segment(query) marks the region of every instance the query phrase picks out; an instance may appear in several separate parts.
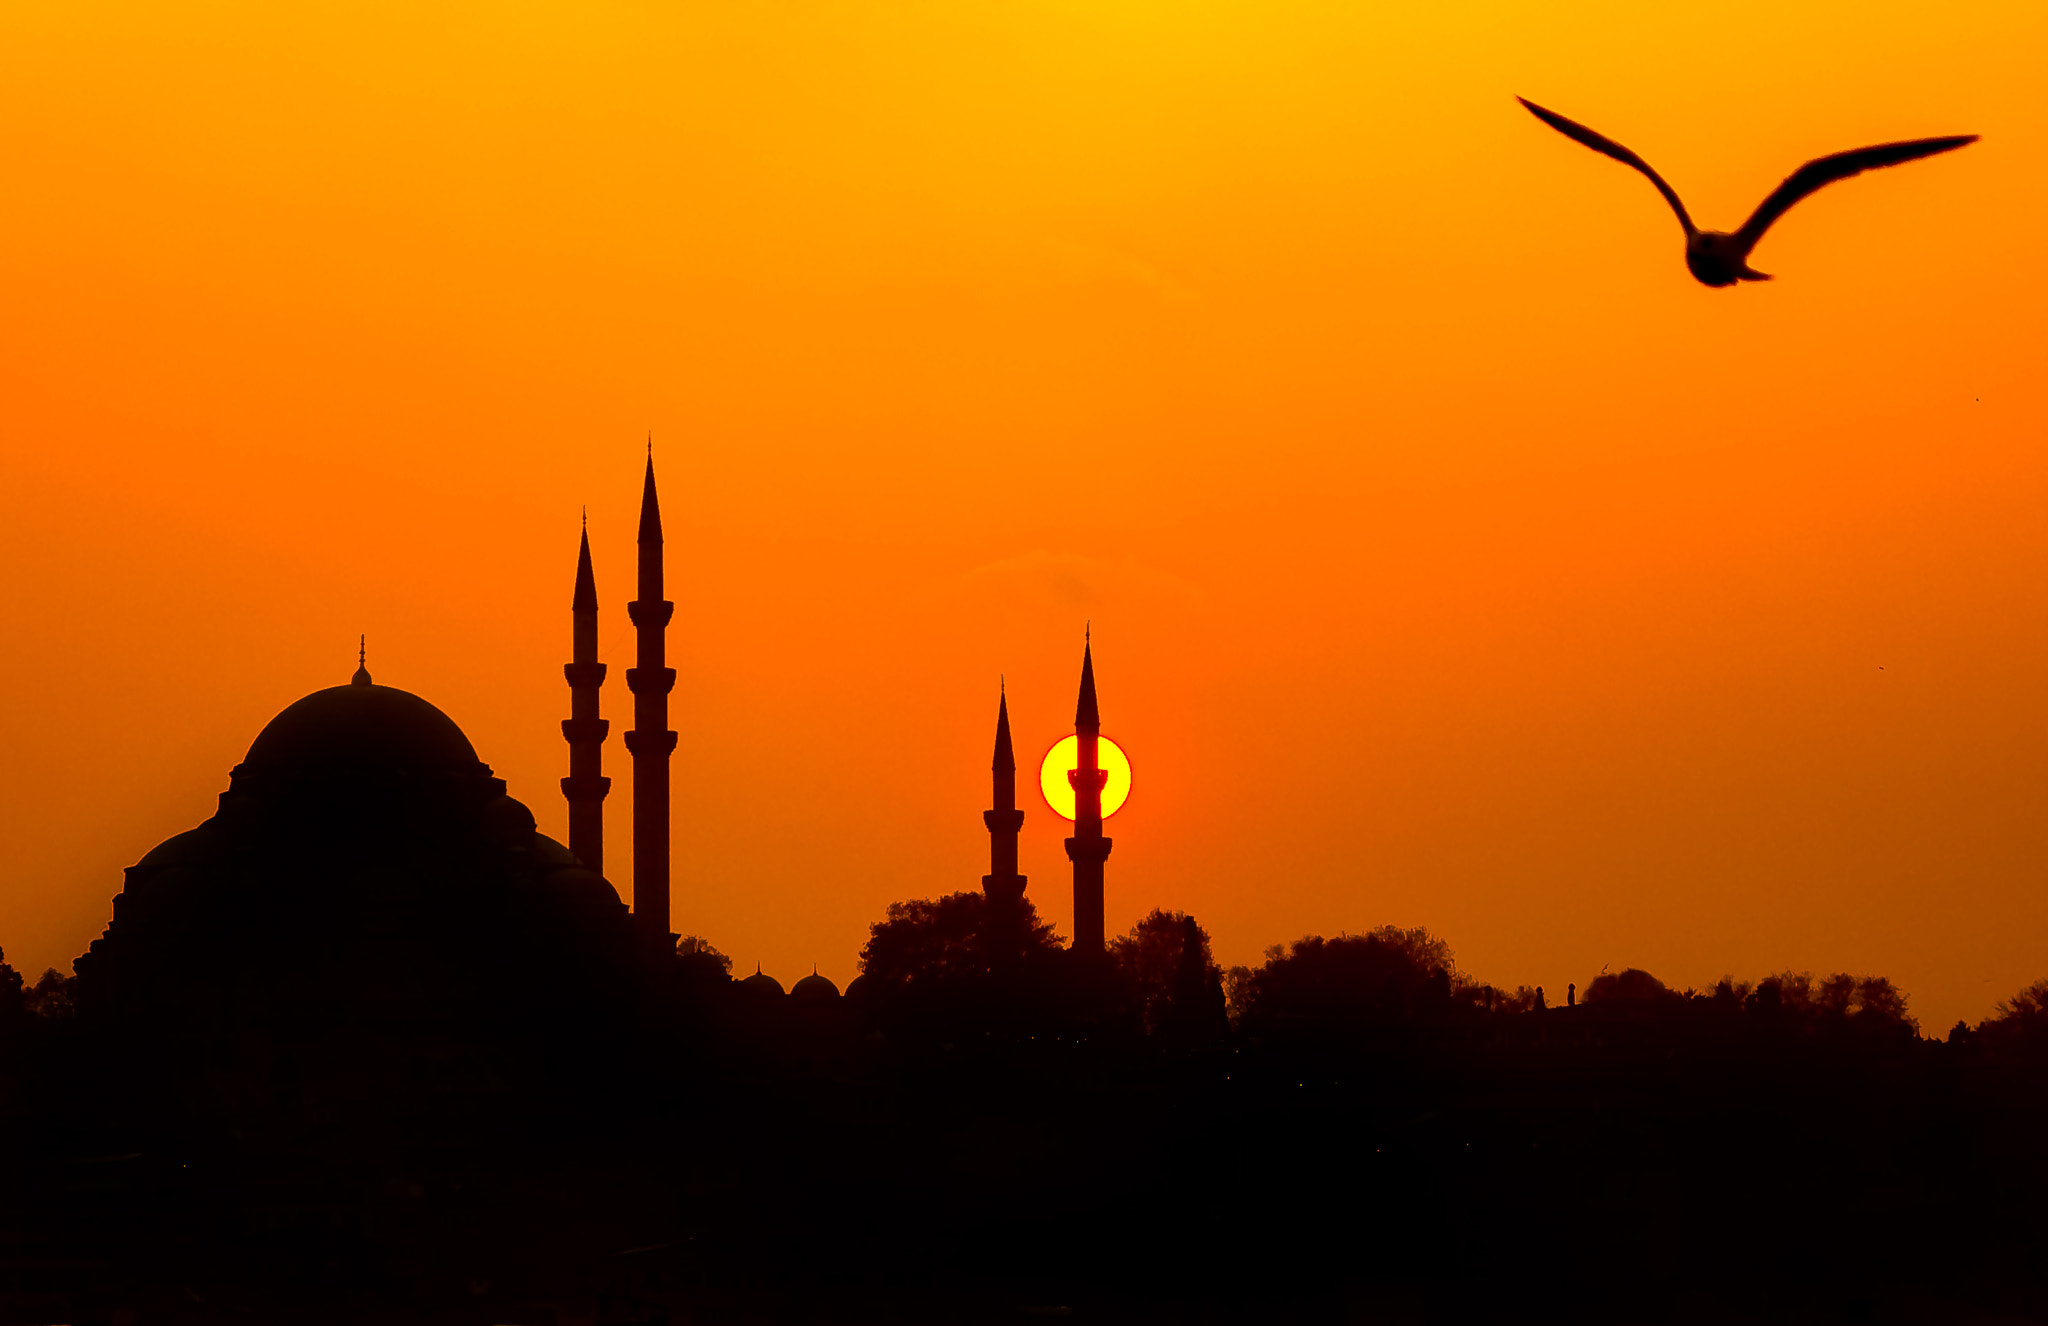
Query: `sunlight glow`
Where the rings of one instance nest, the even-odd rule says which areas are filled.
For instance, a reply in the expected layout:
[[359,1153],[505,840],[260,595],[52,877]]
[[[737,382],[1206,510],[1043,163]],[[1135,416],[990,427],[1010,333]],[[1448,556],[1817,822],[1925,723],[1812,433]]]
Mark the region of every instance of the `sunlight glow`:
[[[1078,736],[1068,735],[1050,749],[1042,762],[1040,780],[1042,792],[1049,806],[1060,815],[1070,820],[1075,818],[1075,794],[1067,774],[1078,767]],[[1103,793],[1103,814],[1105,819],[1114,814],[1124,803],[1130,792],[1132,777],[1129,759],[1116,743],[1105,736],[1100,738],[1099,751],[1100,765],[1108,774]]]

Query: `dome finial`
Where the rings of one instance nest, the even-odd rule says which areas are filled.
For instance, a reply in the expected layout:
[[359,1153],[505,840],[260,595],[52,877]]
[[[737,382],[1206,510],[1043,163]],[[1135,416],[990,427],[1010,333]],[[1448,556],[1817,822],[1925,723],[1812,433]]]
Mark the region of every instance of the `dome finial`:
[[357,686],[367,686],[372,684],[372,678],[366,667],[366,634],[359,636],[359,665],[351,679],[351,684]]

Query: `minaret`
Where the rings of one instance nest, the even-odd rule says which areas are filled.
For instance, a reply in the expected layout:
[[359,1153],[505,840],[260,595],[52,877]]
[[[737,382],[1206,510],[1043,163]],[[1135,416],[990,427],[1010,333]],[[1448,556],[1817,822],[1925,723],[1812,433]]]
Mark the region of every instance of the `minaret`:
[[983,878],[985,894],[990,902],[1012,903],[1022,897],[1027,879],[1018,873],[1018,838],[1025,813],[1016,806],[1016,770],[1008,714],[1005,688],[1000,698],[992,768],[993,774],[992,808],[983,813],[991,838],[991,872]]
[[668,696],[675,682],[675,671],[665,665],[665,631],[673,613],[673,603],[664,599],[662,535],[650,446],[645,475],[638,538],[638,599],[627,605],[637,636],[636,665],[627,671],[628,686],[634,697],[634,726],[624,737],[633,761],[633,910],[651,940],[662,947],[670,943],[669,914],[670,803],[669,763],[678,735],[668,728]]
[[605,679],[607,666],[598,661],[596,596],[586,522],[580,547],[572,606],[572,661],[564,667],[571,691],[572,715],[561,726],[570,748],[570,773],[560,783],[569,805],[569,848],[593,873],[603,875],[603,805],[612,781],[602,775],[602,745],[608,734],[609,722],[599,717],[599,690]]
[[1100,723],[1092,665],[1092,643],[1084,637],[1084,658],[1075,725],[1078,739],[1077,768],[1067,774],[1075,790],[1074,835],[1064,841],[1073,866],[1073,951],[1099,955],[1104,949],[1104,863],[1112,848],[1112,840],[1103,836],[1102,793],[1107,775],[1099,766]]

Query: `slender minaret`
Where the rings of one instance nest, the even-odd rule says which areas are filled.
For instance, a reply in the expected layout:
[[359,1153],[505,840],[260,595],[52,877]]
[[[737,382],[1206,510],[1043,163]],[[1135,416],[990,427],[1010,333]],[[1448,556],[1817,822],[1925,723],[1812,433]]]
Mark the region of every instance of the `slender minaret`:
[[1018,871],[1018,838],[1025,813],[1016,806],[1016,769],[1009,723],[1005,687],[1000,696],[994,751],[992,807],[982,815],[991,837],[991,872],[983,878],[985,894],[990,902],[1013,903],[1023,895],[1027,880]]
[[1107,775],[1099,766],[1100,723],[1092,665],[1092,642],[1084,636],[1084,659],[1075,724],[1078,738],[1077,768],[1067,774],[1075,790],[1074,836],[1065,839],[1066,850],[1073,864],[1073,952],[1100,954],[1104,946],[1104,863],[1112,848],[1112,840],[1103,835],[1102,794]]
[[627,671],[628,686],[634,697],[634,727],[625,734],[626,746],[633,759],[633,911],[654,944],[669,943],[670,835],[669,761],[678,737],[668,727],[668,696],[675,682],[675,671],[665,665],[665,631],[673,613],[673,603],[664,599],[662,536],[650,442],[638,536],[638,599],[627,605],[637,636],[636,665]]
[[572,661],[564,667],[571,694],[571,717],[562,723],[563,734],[570,747],[570,773],[560,783],[569,805],[569,849],[593,872],[603,875],[603,805],[612,781],[602,775],[602,745],[608,734],[609,722],[599,717],[599,692],[608,668],[598,660],[596,595],[586,520],[579,553],[572,607]]

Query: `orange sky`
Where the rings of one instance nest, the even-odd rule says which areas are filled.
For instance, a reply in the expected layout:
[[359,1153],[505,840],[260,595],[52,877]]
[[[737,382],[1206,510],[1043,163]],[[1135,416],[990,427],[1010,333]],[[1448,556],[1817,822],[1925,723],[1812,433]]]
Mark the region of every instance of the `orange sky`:
[[[1071,719],[1083,621],[1093,619],[1104,721],[1138,769],[1107,872],[1111,932],[1158,904],[1194,911],[1232,963],[1300,934],[1426,923],[1483,979],[1548,987],[1637,964],[1679,985],[1788,967],[1890,974],[1935,1031],[2048,973],[2048,492],[2040,310],[2048,307],[2043,6],[1875,3],[1678,8],[1632,4],[774,3],[388,4],[0,7],[0,529],[9,638],[0,815],[14,852],[0,938],[16,967],[65,966],[104,926],[124,865],[204,816],[263,721],[301,693],[345,680],[362,630],[377,678],[439,703],[557,836],[577,509],[590,503],[615,728],[625,727],[628,581],[642,438],[655,435],[677,609],[676,924],[775,974],[849,977],[866,926],[890,900],[977,886],[998,674],[1029,764]],[[1645,153],[1709,225],[1732,226],[1800,160],[1874,140],[1974,130],[1979,146],[1835,186],[1780,221],[1755,257],[1776,283],[1710,292],[1685,276],[1677,227],[1646,182],[1531,120],[1517,92],[1585,120]],[[1070,929],[1063,827],[1033,798],[1022,862],[1041,908]],[[614,877],[627,879],[626,756],[612,740]]]

